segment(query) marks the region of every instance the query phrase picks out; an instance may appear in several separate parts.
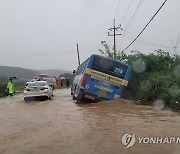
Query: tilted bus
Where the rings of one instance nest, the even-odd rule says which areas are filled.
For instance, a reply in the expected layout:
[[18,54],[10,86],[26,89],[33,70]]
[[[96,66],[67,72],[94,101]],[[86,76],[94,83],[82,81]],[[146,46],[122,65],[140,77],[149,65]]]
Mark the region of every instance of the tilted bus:
[[102,56],[93,54],[79,66],[75,72],[75,76],[72,84],[71,93],[73,95],[73,99],[77,99],[79,101],[83,100],[84,98],[93,100],[98,99],[105,99],[110,100],[114,99],[117,95],[122,96],[123,93],[128,84],[128,82],[130,74],[130,66],[120,61]]

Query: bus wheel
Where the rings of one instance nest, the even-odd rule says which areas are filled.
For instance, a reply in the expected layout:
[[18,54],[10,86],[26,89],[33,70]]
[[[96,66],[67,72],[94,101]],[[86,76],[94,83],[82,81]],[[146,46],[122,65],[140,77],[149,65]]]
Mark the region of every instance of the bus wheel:
[[77,101],[82,101],[83,99],[83,94],[80,90],[77,96]]
[[80,88],[77,88],[73,97],[74,99],[74,96],[76,100],[79,101],[83,100],[83,93]]

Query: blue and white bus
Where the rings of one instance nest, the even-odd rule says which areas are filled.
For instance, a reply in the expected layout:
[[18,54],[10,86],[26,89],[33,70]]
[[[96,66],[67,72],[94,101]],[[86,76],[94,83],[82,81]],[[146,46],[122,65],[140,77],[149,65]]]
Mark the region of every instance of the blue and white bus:
[[73,94],[73,99],[75,99],[79,101],[83,100],[84,98],[93,100],[98,99],[105,99],[110,100],[114,99],[117,95],[122,96],[123,93],[128,84],[128,82],[130,74],[130,69],[129,65],[126,64],[117,60],[98,55],[93,54],[86,60],[77,68],[77,71],[74,71],[75,75],[72,85],[71,92],[72,96]]

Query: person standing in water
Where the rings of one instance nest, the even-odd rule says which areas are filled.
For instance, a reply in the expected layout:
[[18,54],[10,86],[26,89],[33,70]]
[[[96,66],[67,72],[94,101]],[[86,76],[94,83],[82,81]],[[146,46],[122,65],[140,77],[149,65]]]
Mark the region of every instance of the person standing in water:
[[68,88],[70,86],[70,82],[69,79],[66,79],[66,87]]
[[8,82],[6,91],[8,92],[10,96],[13,96],[14,92],[14,82],[13,84],[11,77],[9,81],[10,82]]

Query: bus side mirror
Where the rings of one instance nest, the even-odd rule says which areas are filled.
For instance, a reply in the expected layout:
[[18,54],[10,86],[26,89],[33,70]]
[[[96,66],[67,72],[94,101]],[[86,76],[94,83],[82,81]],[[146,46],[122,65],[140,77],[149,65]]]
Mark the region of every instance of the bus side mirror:
[[73,74],[77,73],[76,72],[76,70],[73,70]]

